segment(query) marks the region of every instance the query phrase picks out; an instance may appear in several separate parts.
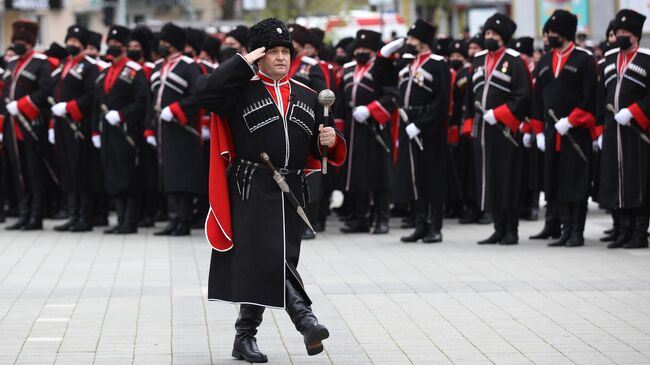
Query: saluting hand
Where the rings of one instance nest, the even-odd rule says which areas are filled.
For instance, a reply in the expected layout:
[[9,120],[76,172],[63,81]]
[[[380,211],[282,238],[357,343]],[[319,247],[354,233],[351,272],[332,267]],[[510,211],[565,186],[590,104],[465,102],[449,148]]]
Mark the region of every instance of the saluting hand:
[[256,49],[244,56],[245,60],[247,61],[249,65],[253,65],[254,63],[265,55],[265,47],[261,47]]
[[329,148],[333,147],[335,145],[336,141],[336,134],[335,130],[331,127],[326,127],[320,126],[319,129],[319,136],[320,144]]

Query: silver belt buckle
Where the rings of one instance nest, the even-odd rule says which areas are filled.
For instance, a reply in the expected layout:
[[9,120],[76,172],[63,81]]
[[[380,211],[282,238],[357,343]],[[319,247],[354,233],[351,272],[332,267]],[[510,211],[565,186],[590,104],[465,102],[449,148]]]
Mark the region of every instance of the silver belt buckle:
[[282,168],[278,169],[278,172],[283,175],[285,175],[289,174],[289,169],[285,168]]

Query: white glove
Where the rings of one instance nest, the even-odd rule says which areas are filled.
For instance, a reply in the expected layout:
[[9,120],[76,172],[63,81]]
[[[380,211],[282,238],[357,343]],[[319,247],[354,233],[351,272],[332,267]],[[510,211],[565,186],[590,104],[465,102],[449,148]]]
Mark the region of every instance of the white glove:
[[51,107],[51,110],[54,115],[58,117],[63,117],[67,112],[67,108],[66,110],[67,103],[65,102],[59,102]]
[[157,141],[155,136],[147,136],[146,138],[146,142],[150,145],[154,147],[158,146],[157,145]]
[[365,106],[358,106],[354,108],[352,113],[355,120],[360,123],[365,123],[368,118],[369,118],[370,114],[369,109]]
[[165,121],[169,122],[173,120],[174,116],[172,112],[170,106],[163,108],[160,114],[160,118],[164,121]]
[[532,135],[529,133],[525,133],[523,136],[523,143],[524,147],[529,148],[533,147],[532,146]]
[[603,143],[603,137],[604,136],[600,135],[597,140],[597,143],[600,150],[602,151]]
[[17,102],[18,101],[12,101],[6,105],[6,108],[9,113],[13,116],[17,115],[19,111],[18,109]]
[[537,147],[540,151],[544,152],[545,150],[545,137],[543,133],[538,133],[536,136],[536,141]]
[[494,114],[494,113],[493,109],[489,109],[483,116],[483,118],[488,124],[492,125],[496,125],[497,124],[497,120]]
[[98,149],[101,148],[101,136],[99,135],[95,135],[93,136],[92,137],[92,142],[94,146],[94,147]]
[[114,126],[118,124],[121,120],[120,116],[118,112],[114,110],[111,110],[106,113],[105,118],[108,122],[110,125]]
[[0,143],[4,142],[3,141],[3,133],[0,133]]
[[409,139],[412,139],[419,135],[421,131],[420,130],[414,123],[410,123],[410,124],[406,126],[406,131],[409,137]]
[[598,152],[600,150],[599,141],[600,137],[597,139],[592,141],[592,148],[593,152]]
[[616,122],[623,126],[627,126],[630,122],[633,116],[631,112],[630,112],[628,108],[623,108],[616,114],[614,118],[615,118]]
[[55,143],[55,132],[53,128],[49,128],[48,131],[48,140],[50,144],[54,145]]
[[563,136],[567,134],[569,130],[572,126],[569,121],[567,117],[566,117],[559,119],[559,120],[554,126],[556,130],[559,134]]
[[210,140],[211,133],[210,131],[210,127],[206,126],[202,126],[201,128],[201,132],[202,140],[205,141]]
[[398,39],[394,40],[387,44],[382,47],[380,51],[381,56],[386,57],[388,57],[394,53],[402,47],[405,41],[403,37]]

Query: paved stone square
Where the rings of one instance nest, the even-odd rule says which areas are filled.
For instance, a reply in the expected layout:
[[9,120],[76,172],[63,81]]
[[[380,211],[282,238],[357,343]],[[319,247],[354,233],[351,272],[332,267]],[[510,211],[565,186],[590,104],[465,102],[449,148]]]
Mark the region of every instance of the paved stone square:
[[[267,311],[257,341],[274,364],[650,364],[650,250],[608,250],[597,239],[611,223],[609,217],[591,207],[586,230],[587,246],[580,248],[546,248],[546,242],[526,240],[527,236],[539,230],[544,222],[521,222],[519,246],[479,246],[474,242],[491,234],[491,226],[461,226],[452,221],[445,221],[443,244],[401,244],[398,237],[408,232],[397,228],[399,221],[393,219],[391,235],[383,236],[338,234],[339,222],[332,221],[326,233],[304,244],[300,268],[319,320],[330,328],[331,338],[325,342],[325,353],[308,358],[301,339],[284,311]],[[83,234],[53,232],[51,220],[43,232],[9,232],[0,227],[0,364],[241,364],[230,358],[237,307],[206,300],[210,248],[199,230],[187,238],[154,237],[150,229],[133,236],[102,235],[100,230]]]

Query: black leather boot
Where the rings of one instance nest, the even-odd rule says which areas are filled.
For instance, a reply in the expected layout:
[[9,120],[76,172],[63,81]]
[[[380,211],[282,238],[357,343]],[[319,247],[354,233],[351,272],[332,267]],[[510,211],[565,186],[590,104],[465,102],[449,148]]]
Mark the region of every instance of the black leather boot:
[[550,239],[548,238],[558,239],[561,235],[561,226],[559,220],[546,220],[543,229],[537,234],[529,236],[529,239],[535,240],[539,239],[540,240]]
[[577,247],[584,246],[584,238],[583,234],[585,225],[587,210],[587,201],[582,203],[574,203],[573,212],[572,225],[573,223],[573,231],[570,239],[566,242],[565,247]]
[[42,218],[38,216],[32,216],[27,224],[26,224],[20,229],[23,231],[41,230],[43,229]]
[[547,247],[558,247],[565,246],[571,237],[573,230],[573,216],[572,207],[570,203],[555,203],[559,213],[561,224],[561,234],[559,239],[548,244]]
[[341,228],[340,231],[343,233],[366,233],[370,232],[370,228],[368,223],[367,223],[366,219],[355,219],[357,220],[350,221],[349,225]]
[[258,349],[255,336],[257,333],[257,329],[262,322],[264,307],[246,304],[240,306],[239,316],[235,324],[236,334],[233,346],[232,355],[234,358],[252,363],[264,363],[268,362],[267,356]]
[[443,221],[443,217],[442,206],[438,205],[431,206],[431,222],[430,226],[425,235],[422,239],[423,243],[437,243],[442,242],[443,237],[441,231]]
[[317,319],[313,313],[309,304],[303,296],[301,291],[297,288],[291,279],[286,279],[286,311],[289,315],[297,330],[303,335],[304,341],[308,355],[312,356],[320,353],[324,350],[322,341],[329,337],[329,332],[326,327],[318,323]]
[[495,212],[491,214],[491,218],[493,219],[495,231],[491,236],[486,239],[476,242],[480,245],[487,244],[496,244],[500,242],[504,238],[506,231],[506,218],[504,212]]
[[646,212],[638,212],[634,217],[635,223],[634,232],[631,240],[630,240],[622,246],[626,249],[648,248],[648,237],[649,217]]
[[92,231],[93,227],[86,219],[80,218],[77,222],[77,223],[69,228],[69,232],[83,232]]
[[18,219],[15,223],[4,228],[7,230],[19,230],[29,222],[29,216],[27,215],[23,215],[21,214]]
[[502,239],[499,243],[502,245],[514,245],[518,244],[518,231],[519,215],[516,211],[506,213],[506,233]]
[[191,232],[190,229],[190,222],[180,221],[176,228],[171,234],[173,236],[189,236]]
[[176,217],[170,219],[168,223],[162,230],[155,232],[154,233],[155,236],[167,236],[172,234],[176,229],[178,225],[178,221]]
[[601,238],[600,239],[601,242],[614,242],[618,239],[619,233],[619,228],[618,211],[614,209],[611,213],[613,222],[613,227],[610,229],[604,231],[605,236]]
[[565,223],[562,227],[562,233],[559,239],[548,244],[547,246],[550,247],[556,247],[565,246],[571,237],[573,231],[570,223]]
[[54,230],[60,232],[68,231],[71,227],[77,224],[78,220],[78,215],[72,214],[74,215],[71,215],[68,221],[63,224],[59,225],[53,227]]
[[619,224],[619,233],[616,241],[610,243],[606,246],[609,249],[621,248],[630,241],[633,237],[633,224],[631,212],[627,210],[619,210],[617,215]]
[[387,234],[389,233],[389,229],[388,220],[384,219],[378,219],[376,222],[372,232],[372,234]]

